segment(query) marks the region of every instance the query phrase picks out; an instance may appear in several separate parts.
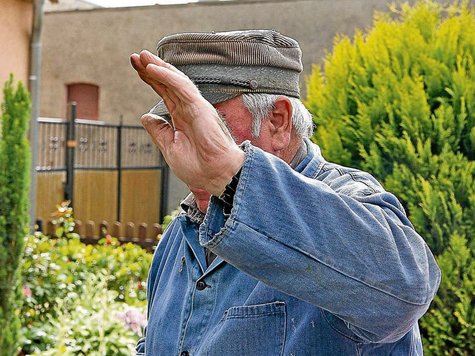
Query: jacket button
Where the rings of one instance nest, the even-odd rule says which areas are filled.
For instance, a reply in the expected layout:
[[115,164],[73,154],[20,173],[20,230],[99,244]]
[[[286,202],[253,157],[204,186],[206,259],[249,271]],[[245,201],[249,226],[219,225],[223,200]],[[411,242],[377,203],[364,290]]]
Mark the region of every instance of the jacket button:
[[182,351],[180,354],[180,356],[189,356],[189,352],[185,351]]
[[205,282],[201,280],[197,282],[196,285],[197,290],[202,291],[200,290],[204,290],[207,286]]

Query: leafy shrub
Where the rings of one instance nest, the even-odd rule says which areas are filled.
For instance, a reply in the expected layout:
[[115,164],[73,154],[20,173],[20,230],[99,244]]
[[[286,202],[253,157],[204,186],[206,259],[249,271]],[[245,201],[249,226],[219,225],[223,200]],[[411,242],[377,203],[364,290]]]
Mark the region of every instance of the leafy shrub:
[[64,201],[56,207],[56,211],[51,214],[53,218],[52,223],[56,227],[55,236],[58,238],[68,237],[69,238],[76,238],[80,236],[76,233],[74,233],[75,223],[73,208],[70,205],[70,201]]
[[[400,197],[413,224],[439,258],[443,279],[433,311],[426,316],[422,324],[427,354],[475,354],[475,342],[472,338],[458,336],[473,334],[475,298],[469,298],[475,271],[468,265],[448,263],[445,251],[460,251],[460,239],[464,240],[469,251],[475,247],[475,16],[467,1],[446,6],[430,1],[418,1],[413,7],[405,3],[388,14],[376,14],[373,28],[366,33],[358,32],[353,41],[345,37],[337,38],[333,51],[326,58],[323,71],[316,65],[308,84],[308,98],[306,104],[314,116],[317,127],[314,137],[327,159],[370,171],[391,191]],[[458,309],[463,304],[464,314]]]
[[15,312],[17,308],[20,282],[19,266],[24,245],[24,238],[28,231],[27,198],[29,186],[30,152],[27,137],[28,124],[30,116],[30,101],[27,91],[20,82],[15,89],[12,75],[4,86],[4,101],[1,108],[2,114],[0,120],[1,131],[0,138],[0,267],[0,350],[6,354],[14,354],[18,344],[19,319]]
[[475,330],[473,301],[475,300],[475,251],[468,248],[466,239],[454,233],[449,243],[449,247],[438,257],[438,263],[445,274],[442,280],[440,290],[434,301],[433,307],[429,312],[428,317],[422,318],[422,325],[426,331],[430,341],[426,345],[429,354],[441,354],[449,344],[448,354],[468,355],[475,343]]
[[[56,298],[55,303],[54,314],[49,314],[46,322],[42,325],[43,339],[47,347],[46,351],[41,350],[38,346],[30,345],[34,354],[52,355],[129,355],[133,353],[136,341],[142,334],[142,329],[145,323],[145,307],[139,308],[130,308],[127,304],[116,301],[118,292],[107,289],[109,276],[103,274],[87,273],[87,278],[83,286],[81,293],[69,292],[62,298]],[[125,318],[124,314],[138,314],[134,324]]]
[[[137,245],[129,244],[119,245],[117,239],[111,239],[109,245],[104,240],[98,245],[87,245],[81,242],[77,236],[69,234],[67,238],[52,238],[42,235],[28,236],[22,268],[23,276],[23,292],[25,299],[21,312],[24,338],[24,351],[29,352],[35,349],[45,350],[53,345],[51,339],[52,337],[44,327],[45,323],[53,324],[52,319],[61,322],[58,318],[64,318],[65,310],[58,301],[69,300],[76,295],[87,304],[89,297],[84,299],[85,289],[93,275],[108,275],[107,280],[100,291],[109,295],[114,295],[114,302],[142,308],[145,304],[146,296],[146,280],[151,262],[152,255]],[[98,312],[92,304],[85,312],[89,313]]]
[[168,215],[164,216],[163,221],[161,227],[162,227],[162,231],[165,231],[169,224],[179,215],[182,210],[179,206],[178,208],[172,211],[170,215]]

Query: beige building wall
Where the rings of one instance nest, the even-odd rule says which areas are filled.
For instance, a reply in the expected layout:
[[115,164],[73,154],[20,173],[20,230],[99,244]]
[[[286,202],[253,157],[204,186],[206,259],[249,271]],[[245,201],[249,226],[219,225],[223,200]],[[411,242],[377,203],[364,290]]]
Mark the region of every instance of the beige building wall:
[[47,13],[45,17],[43,42],[41,116],[52,117],[64,117],[66,113],[66,84],[81,82],[99,85],[99,119],[117,124],[122,117],[126,124],[138,124],[138,118],[156,102],[155,94],[138,80],[129,63],[129,56],[132,52],[147,49],[154,51],[157,41],[163,36],[177,32],[196,31],[215,31],[256,28],[271,28],[294,37],[300,42],[304,55],[305,75],[310,74],[311,64],[321,62],[326,50],[331,48],[335,33],[353,34],[355,27],[361,28],[370,25],[374,9],[386,9],[386,1],[376,0],[304,0],[202,3],[184,5],[107,9]]
[[0,45],[2,49],[0,52],[0,102],[3,101],[3,85],[8,78],[10,73],[13,73],[16,81],[21,80],[27,87],[28,83],[29,59],[29,41],[32,28],[32,23],[33,9],[32,2],[27,0],[0,0]]

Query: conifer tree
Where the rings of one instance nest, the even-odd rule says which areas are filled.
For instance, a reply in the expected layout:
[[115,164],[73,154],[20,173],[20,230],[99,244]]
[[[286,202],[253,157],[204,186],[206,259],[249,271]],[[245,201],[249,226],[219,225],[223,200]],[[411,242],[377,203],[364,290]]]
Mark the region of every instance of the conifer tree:
[[0,355],[15,355],[18,344],[18,333],[21,326],[16,312],[20,293],[20,273],[19,266],[23,252],[25,238],[28,232],[27,200],[29,185],[30,151],[26,136],[30,112],[30,100],[27,92],[21,83],[15,88],[13,84],[13,78],[11,75],[4,88],[4,101],[1,106],[2,112],[0,124],[1,129],[0,140],[0,289]]
[[313,137],[327,159],[369,171],[401,199],[414,226],[427,242],[437,257],[444,276],[439,292],[429,312],[422,320],[424,347],[427,354],[442,355],[462,355],[475,354],[475,265],[473,259],[475,243],[475,15],[467,0],[444,6],[427,0],[410,5],[393,6],[389,12],[375,14],[373,27],[365,32],[357,32],[353,40],[342,36],[336,39],[333,51],[328,54],[322,67],[315,66],[309,79],[306,104],[314,116],[317,129]]

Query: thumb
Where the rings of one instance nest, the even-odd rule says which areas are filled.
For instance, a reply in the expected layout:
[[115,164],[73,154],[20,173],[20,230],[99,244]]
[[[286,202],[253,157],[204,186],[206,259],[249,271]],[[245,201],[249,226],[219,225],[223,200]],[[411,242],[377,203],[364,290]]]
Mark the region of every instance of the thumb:
[[168,155],[167,154],[167,147],[170,147],[174,140],[174,130],[170,123],[163,118],[159,116],[152,114],[148,113],[141,116],[141,122],[144,127],[148,133],[151,137],[153,141],[158,147],[164,156]]

